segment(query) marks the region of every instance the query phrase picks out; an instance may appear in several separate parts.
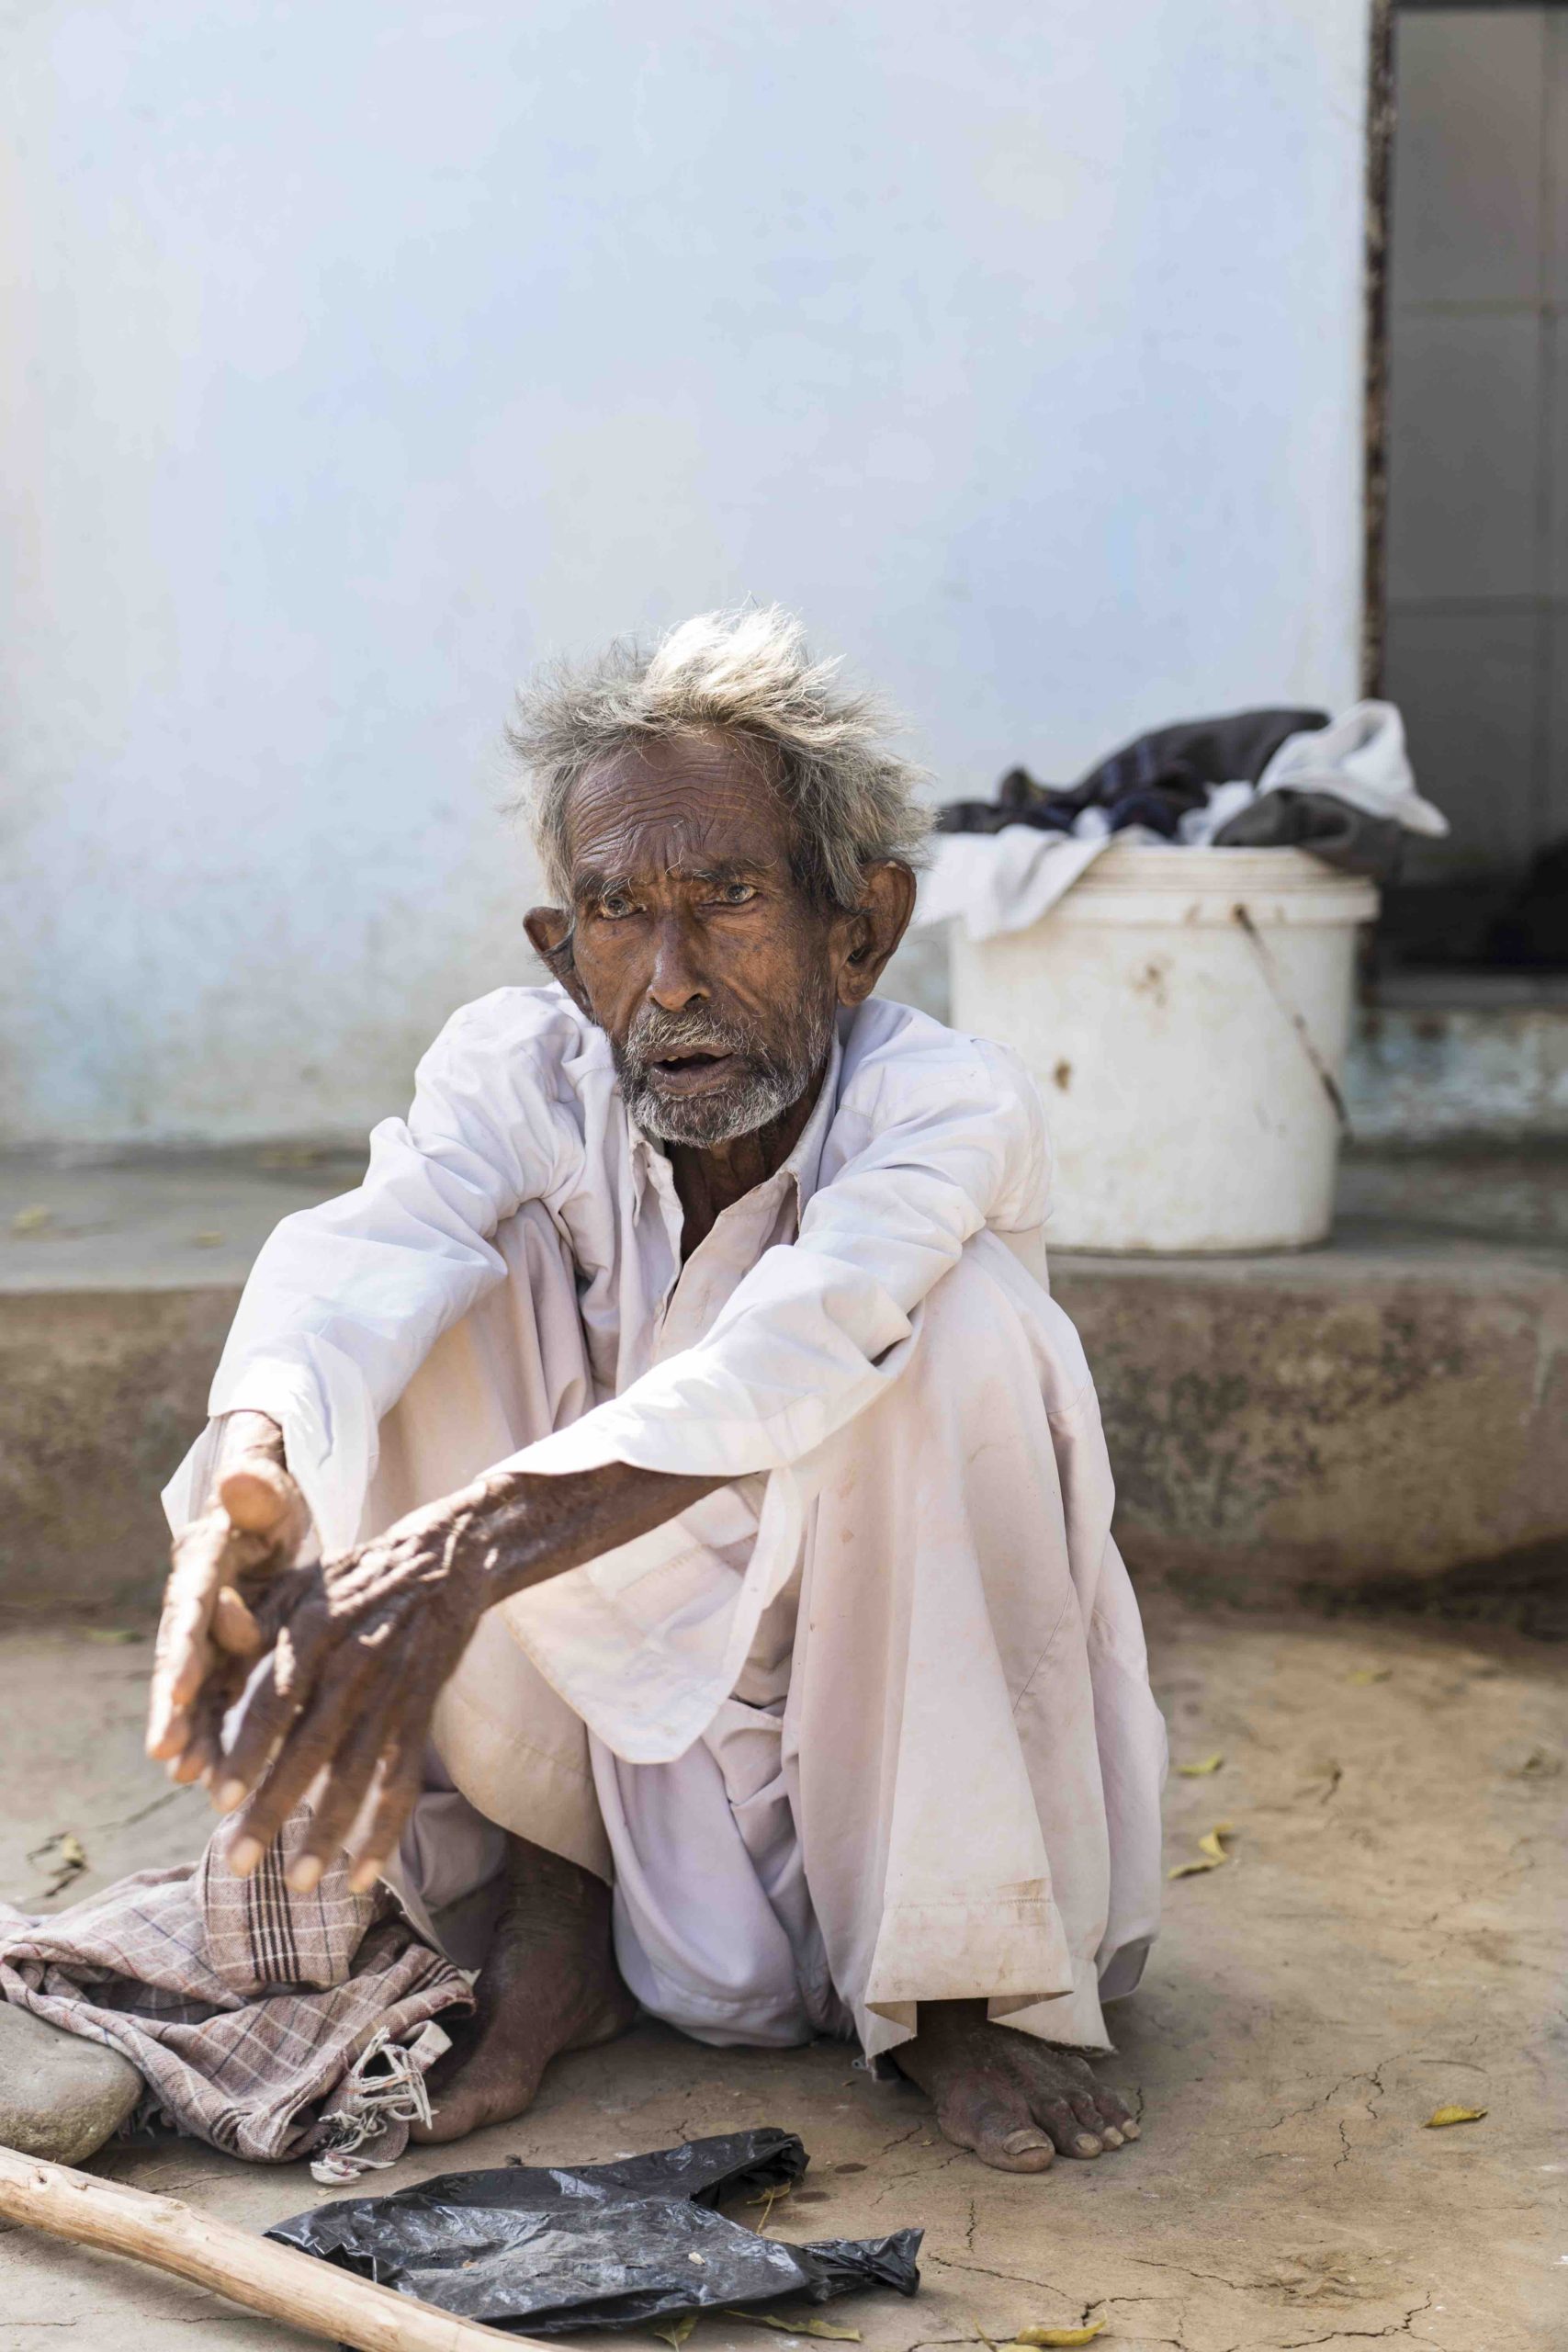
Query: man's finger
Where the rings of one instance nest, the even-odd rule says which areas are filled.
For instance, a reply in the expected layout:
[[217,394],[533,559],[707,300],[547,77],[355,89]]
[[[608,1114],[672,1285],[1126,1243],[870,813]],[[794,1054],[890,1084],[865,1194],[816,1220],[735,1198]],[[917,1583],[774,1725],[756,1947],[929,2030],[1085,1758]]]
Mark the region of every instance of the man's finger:
[[288,1471],[262,1453],[244,1454],[224,1470],[218,1482],[219,1501],[235,1528],[268,1539],[269,1544],[293,1552],[303,1534],[308,1515],[300,1491]]
[[222,1719],[240,1689],[239,1678],[231,1663],[220,1660],[185,1719],[185,1738],[182,1751],[168,1767],[169,1777],[180,1785],[208,1780],[220,1762]]
[[[320,1581],[314,1570],[304,1568],[285,1570],[261,1589],[248,1612],[255,1630],[257,1652],[272,1652],[248,1691],[232,1733],[228,1758],[214,1757],[211,1784],[215,1802],[222,1812],[233,1812],[265,1772],[271,1752],[310,1692],[322,1646]],[[226,1659],[220,1718],[243,1688],[243,1679]]]
[[171,1718],[189,1708],[213,1664],[209,1634],[219,1593],[266,1553],[265,1543],[233,1529],[222,1514],[215,1512],[177,1537],[158,1634],[150,1698],[147,1753],[158,1758],[175,1754]]
[[[290,1727],[261,1786],[252,1799],[243,1834],[229,1850],[230,1868],[236,1876],[249,1876],[322,1769],[332,1764],[345,1724],[356,1726],[351,1736],[359,1738],[365,1728],[355,1702],[355,1683],[362,1678],[363,1668],[358,1658],[348,1658],[326,1676],[310,1704]],[[224,1764],[225,1774],[231,1772],[232,1752]],[[225,1788],[219,1799],[222,1804],[229,1792]]]
[[166,1582],[156,1645],[157,1668],[169,1672],[192,1641],[205,1634],[213,1600],[224,1577],[225,1551],[231,1532],[225,1519],[216,1513],[183,1531],[175,1542],[172,1566]]
[[384,1759],[381,1784],[370,1829],[358,1847],[351,1866],[349,1883],[352,1892],[367,1893],[373,1889],[397,1846],[423,1787],[423,1728],[417,1736],[400,1738],[395,1751]]
[[288,1873],[288,1884],[302,1894],[313,1892],[352,1830],[374,1780],[387,1736],[388,1710],[375,1702],[378,1694],[361,1702],[359,1726],[338,1751],[313,1809],[313,1818],[303,1849]]
[[309,1699],[315,1676],[305,1664],[310,1646],[301,1628],[285,1627],[250,1685],[226,1747],[214,1798],[220,1811],[231,1813],[259,1782],[279,1741],[285,1736]]
[[219,1647],[236,1658],[254,1658],[260,1655],[264,1644],[262,1633],[251,1611],[232,1586],[225,1585],[219,1589],[213,1605],[212,1634]]
[[161,1656],[155,1663],[150,1687],[146,1753],[155,1760],[168,1760],[181,1753],[188,1730],[188,1709],[198,1690],[211,1656],[203,1617],[183,1614],[174,1621],[166,1644],[160,1640]]

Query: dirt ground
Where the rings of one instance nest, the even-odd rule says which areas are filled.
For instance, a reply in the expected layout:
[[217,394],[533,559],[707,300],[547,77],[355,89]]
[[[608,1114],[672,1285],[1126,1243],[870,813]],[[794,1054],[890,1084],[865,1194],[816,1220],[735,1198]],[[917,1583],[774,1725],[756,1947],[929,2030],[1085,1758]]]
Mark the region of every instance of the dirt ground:
[[[919,2093],[871,2081],[840,2045],[778,2055],[710,2052],[654,2028],[557,2067],[533,2115],[453,2150],[413,2153],[384,2184],[521,2155],[530,2162],[592,2160],[764,2122],[798,2131],[813,2160],[806,2186],[768,2217],[782,2237],[872,2234],[914,2223],[927,2232],[919,2298],[866,2297],[833,2311],[877,2352],[1002,2341],[1021,2325],[1104,2320],[1104,2346],[1229,2352],[1390,2341],[1448,2352],[1539,2352],[1568,2345],[1568,2111],[1562,2000],[1568,1650],[1472,1627],[1203,1616],[1153,1610],[1150,1639],[1177,1763],[1224,1757],[1213,1775],[1170,1781],[1168,1861],[1196,1856],[1200,1835],[1228,1821],[1232,1860],[1169,1885],[1167,1925],[1141,1994],[1114,2012],[1118,2081],[1144,2109],[1145,2138],[1122,2153],[1032,2180],[996,2177],[938,2140]],[[62,1903],[123,1871],[190,1856],[206,1832],[202,1800],[167,1788],[137,1749],[148,1644],[104,1640],[100,1633],[15,1635],[0,1646],[0,1894],[36,1909],[53,1871],[43,1840],[73,1829],[91,1864]],[[177,2282],[13,2230],[0,2234],[0,2343],[10,2352],[60,2341],[83,2352],[285,2351],[308,2340]],[[105,2154],[96,2168],[256,2228],[322,2199],[304,2167],[247,2168],[189,2142]],[[692,2352],[751,2352],[799,2341],[719,2318],[699,2324]],[[1425,2119],[1445,2102],[1486,2109],[1483,2121],[1427,2131]]]

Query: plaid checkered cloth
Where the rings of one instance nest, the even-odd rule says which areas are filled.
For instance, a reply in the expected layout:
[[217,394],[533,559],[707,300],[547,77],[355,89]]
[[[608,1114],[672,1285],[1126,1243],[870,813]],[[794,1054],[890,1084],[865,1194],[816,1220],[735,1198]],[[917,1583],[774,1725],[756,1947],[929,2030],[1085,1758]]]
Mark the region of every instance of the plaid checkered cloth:
[[473,2007],[468,1978],[418,1938],[388,1890],[354,1894],[340,1859],[310,1897],[293,1893],[284,1876],[310,1817],[301,1805],[253,1877],[240,1880],[227,1869],[227,1850],[243,1826],[243,1812],[221,1823],[197,1865],[134,1874],[56,1917],[30,1917],[0,1902],[0,1996],[74,2033],[117,2048],[142,2073],[148,2094],[130,2128],[161,2120],[238,2156],[265,2163],[315,2158],[318,2177],[336,2179],[395,2161],[406,2146],[411,2120],[429,2112],[422,2076],[448,2043],[436,2015]]

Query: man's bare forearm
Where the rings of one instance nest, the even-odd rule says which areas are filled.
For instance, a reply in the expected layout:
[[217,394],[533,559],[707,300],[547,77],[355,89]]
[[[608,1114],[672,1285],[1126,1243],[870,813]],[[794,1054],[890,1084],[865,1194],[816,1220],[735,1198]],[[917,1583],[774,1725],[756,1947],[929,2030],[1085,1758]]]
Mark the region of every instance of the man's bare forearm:
[[[581,1564],[652,1530],[726,1483],[718,1477],[690,1477],[640,1468],[616,1461],[587,1471],[547,1476],[513,1470],[485,1473],[468,1487],[427,1507],[431,1517],[446,1523],[456,1557],[480,1567],[496,1600]],[[260,1411],[238,1411],[223,1418],[212,1470],[212,1488],[245,1457],[264,1455],[281,1468],[287,1467],[284,1433],[277,1422]]]
[[[243,1876],[254,1868],[292,1809],[322,1773],[310,1839],[293,1867],[290,1883],[308,1893],[344,1841],[375,1781],[376,1806],[350,1881],[356,1888],[372,1884],[414,1803],[434,1702],[484,1613],[505,1598],[635,1539],[694,1504],[725,1480],[655,1473],[618,1463],[556,1476],[504,1469],[405,1516],[378,1537],[302,1573],[268,1622],[274,1646],[254,1673],[231,1725],[215,1785],[216,1800],[224,1812],[251,1798],[247,1832],[230,1850],[231,1868]],[[224,1508],[232,1512],[233,1473],[223,1481]],[[258,1473],[284,1475],[264,1461]]]
[[716,1476],[688,1476],[649,1470],[615,1461],[589,1470],[548,1476],[514,1470],[487,1474],[468,1487],[431,1508],[446,1523],[451,1557],[479,1572],[490,1598],[486,1606],[584,1563],[653,1530],[728,1482]]

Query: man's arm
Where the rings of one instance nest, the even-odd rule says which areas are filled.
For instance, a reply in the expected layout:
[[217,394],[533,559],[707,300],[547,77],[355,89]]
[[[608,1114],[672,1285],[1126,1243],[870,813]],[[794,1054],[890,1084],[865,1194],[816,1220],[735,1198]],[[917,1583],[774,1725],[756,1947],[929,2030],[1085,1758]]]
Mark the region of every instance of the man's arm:
[[[425,1728],[437,1693],[482,1611],[507,1596],[644,1533],[722,1484],[798,1459],[859,1412],[892,1376],[916,1306],[984,1224],[1038,1225],[1044,1213],[1045,1155],[1039,1097],[998,1051],[921,1023],[914,1039],[889,1038],[846,1086],[840,1110],[856,1140],[808,1206],[795,1247],[769,1251],[740,1284],[705,1339],[455,1497],[328,1564],[263,1627],[280,1626],[276,1653],[256,1680],[221,1777],[230,1808],[260,1782],[273,1742],[284,1740],[253,1817],[257,1838],[269,1839],[321,1765],[331,1765],[330,1821],[319,1817],[313,1849],[322,1860],[353,1826],[354,1808],[380,1770],[383,1796],[368,1836],[357,1841],[362,1879],[390,1849],[417,1790]],[[261,1848],[240,1842],[253,1867]]]
[[[563,1074],[582,1058],[583,1021],[556,990],[503,989],[455,1014],[421,1060],[408,1117],[383,1121],[373,1133],[367,1172],[354,1192],[287,1216],[257,1255],[213,1382],[209,1412],[266,1414],[286,1431],[289,1469],[307,1500],[321,1551],[336,1555],[357,1542],[376,1463],[378,1427],[437,1340],[506,1276],[506,1260],[494,1240],[499,1227],[525,1201],[550,1202],[574,1189],[582,1162],[581,1119]],[[200,1516],[206,1498],[191,1492],[190,1470],[205,1459],[205,1446],[186,1461],[165,1498],[176,1530]],[[612,1084],[606,1055],[602,1084]]]
[[[276,1572],[290,1530],[297,1547],[303,1506],[284,1465],[281,1431],[259,1416],[232,1417],[253,1426],[236,1431],[219,1469],[220,1509],[194,1525],[177,1548],[159,1645],[149,1747],[181,1781],[207,1775],[225,1813],[257,1793],[231,1861],[242,1875],[253,1871],[295,1806],[323,1772],[309,1840],[289,1875],[299,1892],[310,1892],[349,1837],[374,1786],[375,1808],[356,1848],[352,1884],[368,1889],[394,1849],[420,1789],[424,1750],[436,1698],[484,1612],[497,1602],[651,1531],[725,1482],[639,1469],[619,1462],[556,1476],[502,1469],[408,1518],[342,1557],[285,1575],[255,1592],[255,1572]],[[226,1750],[220,1755],[220,1723],[241,1681],[270,1642],[270,1652],[247,1692]],[[246,1516],[267,1518],[266,1530],[246,1528]]]

